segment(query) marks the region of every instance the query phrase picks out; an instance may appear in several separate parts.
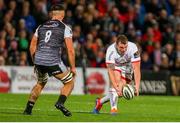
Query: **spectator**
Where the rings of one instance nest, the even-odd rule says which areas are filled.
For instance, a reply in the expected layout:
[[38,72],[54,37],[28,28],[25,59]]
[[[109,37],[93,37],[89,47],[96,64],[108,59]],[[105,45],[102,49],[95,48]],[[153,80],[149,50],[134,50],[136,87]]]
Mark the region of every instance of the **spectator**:
[[45,22],[48,18],[47,16],[48,14],[47,10],[46,5],[47,4],[45,0],[33,0],[34,9],[33,10],[33,16],[36,20],[38,26],[39,25]]
[[19,54],[17,41],[11,41],[10,46],[8,49],[8,60],[7,58],[8,65],[18,65],[19,61]]
[[100,68],[105,67],[106,67],[105,61],[105,57],[104,50],[99,50],[96,54],[96,66],[94,67],[102,67]]
[[158,15],[160,8],[161,10],[162,5],[160,1],[158,0],[148,0],[150,1],[146,0],[145,3],[146,10],[149,14],[149,12],[155,14],[153,15]]
[[[174,59],[174,55],[173,55],[173,48],[174,48],[172,44],[166,44],[163,50],[163,53],[164,53],[162,56],[162,59],[166,61],[166,59],[167,59],[168,62],[168,68],[169,68],[173,66],[174,62],[173,59]],[[165,57],[165,55],[167,56]],[[164,54],[166,54],[164,55]],[[166,58],[167,57],[167,58]]]
[[164,32],[162,36],[163,37],[162,42],[162,46],[165,46],[167,43],[174,44],[174,35],[175,35],[173,31],[173,29],[170,23],[169,25],[167,25]]
[[81,26],[82,28],[83,24],[82,26],[83,22],[83,18],[84,10],[84,6],[80,5],[79,4],[76,8],[74,15],[74,20],[76,24]]
[[176,31],[177,24],[178,25],[180,22],[180,9],[176,9],[174,13],[174,14],[169,16],[170,23],[173,25],[173,29],[175,29],[172,31]]
[[86,58],[87,56],[88,61],[88,65],[94,67],[96,67],[96,57],[92,49],[92,46],[93,40],[89,39],[87,39],[85,46]]
[[1,30],[0,33],[0,38],[5,39],[7,34],[8,33],[4,30]]
[[26,52],[22,52],[20,53],[20,57],[19,64],[17,65],[22,66],[27,66],[28,64],[27,57],[27,53]]
[[153,26],[154,22],[155,20],[156,22],[154,15],[152,13],[148,13],[145,15],[145,19],[143,27],[144,27],[142,30],[143,33],[147,31],[148,28]]
[[153,52],[153,62],[158,68],[161,64],[161,55],[162,57],[161,45],[158,41],[156,44],[155,42],[155,48]]
[[[126,34],[131,41],[137,43],[138,47],[143,51],[142,55],[145,61],[142,62],[143,65],[148,64],[147,69],[156,68],[156,70],[164,69],[162,62],[159,56],[162,55],[162,59],[167,59],[160,53],[165,53],[168,58],[169,64],[167,68],[173,70],[177,69],[179,61],[177,47],[178,47],[177,43],[180,39],[180,15],[179,0],[147,0],[145,1],[139,0],[71,0],[63,1],[66,9],[66,16],[64,20],[67,23],[73,28],[73,37],[75,50],[77,51],[76,58],[79,67],[86,60],[89,67],[104,67],[98,64],[103,62],[103,59],[107,46],[116,40],[116,34]],[[51,13],[47,13],[50,5],[62,3],[62,0],[34,0],[30,1],[24,0],[0,0],[0,55],[4,57],[6,64],[13,65],[19,65],[21,64],[32,65],[31,61],[27,64],[24,62],[20,63],[19,58],[22,51],[27,53],[29,42],[28,42],[38,23],[41,23],[47,19],[48,14],[50,19]],[[27,54],[28,61],[30,57],[28,53]],[[62,49],[62,53],[66,51]]]
[[107,1],[109,0],[97,0],[96,5],[96,7],[99,13],[99,16],[103,17],[104,15],[105,17],[106,12],[107,14],[108,9],[108,5]]
[[135,1],[134,5],[135,3],[134,7],[135,7],[136,18],[138,22],[141,26],[144,24],[144,19],[146,14],[146,10],[144,4],[140,1],[142,0],[135,0]]
[[6,44],[6,40],[4,38],[0,38],[0,56],[1,56],[6,59],[7,57],[7,53]]
[[3,17],[5,12],[6,6],[4,3],[4,0],[0,0],[0,23],[3,23],[1,21]]
[[160,12],[160,16],[158,20],[159,26],[161,32],[165,32],[163,31],[165,30],[167,25],[171,23],[170,22],[168,19],[167,12],[165,9],[162,9]]
[[10,0],[9,2],[8,9],[12,11],[13,12],[13,16],[12,19],[14,20],[15,26],[17,21],[18,21],[19,17],[19,13],[18,13],[16,0]]
[[22,12],[22,16],[21,19],[22,17],[25,21],[26,28],[29,33],[32,34],[36,26],[36,22],[34,18],[30,13],[30,3],[28,1],[24,1],[23,3],[23,7],[21,8],[23,8]]
[[5,58],[4,57],[0,55],[0,66],[4,66],[5,64]]
[[160,67],[161,70],[168,70],[170,66],[169,65],[169,58],[168,57],[164,52],[161,57],[161,62],[162,60]]
[[162,38],[162,34],[159,28],[159,24],[155,21],[154,20],[153,26],[154,40],[156,42],[160,42],[161,44]]
[[151,54],[153,52],[154,48],[154,43],[156,42],[155,39],[155,35],[153,31],[153,28],[151,27],[150,26],[147,30],[146,34],[144,34],[142,39],[143,41],[143,45],[145,49],[143,50],[145,50],[149,53],[147,54]]
[[72,26],[72,25],[76,24],[74,22],[73,15],[71,10],[67,10],[66,12],[66,16],[64,20],[67,24]]
[[29,43],[26,37],[26,35],[27,35],[25,30],[21,30],[19,33],[19,39],[18,46],[20,51],[28,51]]
[[141,69],[144,70],[152,70],[153,66],[153,64],[147,52],[142,52],[141,60],[142,58],[141,63]]
[[7,47],[9,47],[11,42],[14,41],[16,41],[17,43],[18,39],[16,36],[16,29],[12,27],[12,28],[9,32],[9,33],[6,38],[7,43]]
[[4,17],[6,10],[5,12],[6,8],[5,10],[6,5],[5,7],[4,2],[3,0],[0,0],[0,30],[2,30],[5,24],[4,21]]
[[175,54],[175,56],[173,69],[178,70],[180,70],[180,41],[177,41],[175,48],[174,56]]
[[168,15],[169,16],[173,14],[175,10],[177,2],[177,0],[165,0],[164,4],[167,11]]
[[108,31],[113,31],[113,26],[115,25],[120,28],[119,32],[117,33],[120,33],[124,31],[123,29],[124,29],[123,25],[120,18],[120,14],[118,8],[114,7],[113,7],[111,11],[112,11],[111,14],[111,15],[108,22],[107,23],[107,27],[104,28],[106,29],[107,28]]

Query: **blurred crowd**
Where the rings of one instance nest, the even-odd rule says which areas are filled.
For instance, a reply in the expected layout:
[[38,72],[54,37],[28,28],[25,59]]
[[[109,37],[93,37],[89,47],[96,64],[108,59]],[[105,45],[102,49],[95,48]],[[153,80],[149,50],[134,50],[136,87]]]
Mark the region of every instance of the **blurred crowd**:
[[[105,53],[108,46],[115,41],[118,34],[124,34],[128,37],[129,41],[136,43],[141,53],[141,68],[145,70],[152,70],[156,71],[163,70],[180,70],[180,0],[63,0],[65,1],[59,0],[0,0],[0,65],[11,65],[26,66],[33,65],[28,50],[31,38],[38,25],[49,19],[48,14],[49,7],[53,4],[63,3],[66,9],[66,16],[63,21],[72,28],[74,45],[76,52],[76,65],[80,67],[83,65],[90,67],[105,67]],[[66,54],[62,58],[67,59]]]

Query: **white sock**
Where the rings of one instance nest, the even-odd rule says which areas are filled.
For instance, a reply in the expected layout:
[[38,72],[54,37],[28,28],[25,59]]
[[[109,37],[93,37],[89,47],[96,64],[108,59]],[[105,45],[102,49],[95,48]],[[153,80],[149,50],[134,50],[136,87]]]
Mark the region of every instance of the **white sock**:
[[115,89],[114,88],[110,88],[109,93],[110,91],[109,95],[110,99],[111,109],[115,109],[113,108],[117,109],[118,99],[118,95]]
[[100,101],[101,104],[107,103],[110,99],[109,95],[109,91],[108,94],[101,98]]

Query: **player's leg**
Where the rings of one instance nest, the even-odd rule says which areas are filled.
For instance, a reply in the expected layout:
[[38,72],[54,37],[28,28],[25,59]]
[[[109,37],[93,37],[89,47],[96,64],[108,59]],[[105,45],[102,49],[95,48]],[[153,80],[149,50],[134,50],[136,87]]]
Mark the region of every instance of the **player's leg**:
[[[105,96],[101,98],[97,98],[96,100],[96,104],[94,110],[93,108],[93,113],[95,114],[99,114],[99,112],[101,109],[103,104],[104,104],[110,101],[111,107],[111,112],[113,113],[117,113],[117,107],[118,99],[118,95],[116,91],[112,86],[109,90],[109,92]],[[115,76],[119,76],[117,78],[119,82],[121,78],[121,73],[119,71],[115,71]]]
[[24,111],[24,114],[30,115],[32,112],[33,107],[40,94],[42,90],[46,84],[47,83],[48,75],[47,73],[42,73],[40,69],[39,71],[36,67],[35,70],[37,77],[38,80],[36,84],[33,88],[30,94],[28,101],[26,105],[26,107]]
[[64,85],[62,89],[61,87],[60,94],[59,98],[55,105],[56,108],[61,110],[65,116],[72,116],[71,112],[65,108],[64,103],[65,103],[67,98],[71,93],[74,86],[74,80],[73,73],[68,70],[64,72],[59,74],[54,75],[54,77],[55,77],[60,80],[61,80]]
[[111,87],[108,92],[104,97],[100,98],[96,98],[95,102],[95,106],[92,113],[96,114],[100,114],[99,113],[103,105],[104,104],[110,101]]
[[[99,114],[99,112],[101,109],[103,105],[104,104],[110,101],[111,107],[112,112],[117,112],[117,107],[118,99],[118,95],[115,89],[111,86],[111,89],[110,87],[108,94],[107,92],[107,96],[106,94],[105,96],[101,98],[97,98],[96,101],[95,108],[93,109],[93,113],[95,114]],[[121,73],[119,71],[115,70],[115,76],[119,76],[115,79],[118,79],[119,82],[121,78]]]
[[107,96],[106,94],[105,96],[101,98],[97,98],[96,101],[95,108],[93,110],[94,115],[95,114],[99,114],[100,111],[103,105],[104,104],[110,101],[112,111],[111,109],[112,112],[117,112],[117,107],[118,99],[118,95],[115,89],[114,88],[110,88],[108,94],[107,92]]
[[[118,106],[117,108],[118,103],[118,99],[119,97],[116,91],[113,87],[111,87],[109,92],[110,102],[111,108],[111,112],[109,113],[114,114],[116,114],[118,111]],[[121,80],[121,72],[119,70],[115,70],[114,72],[118,83],[119,82],[120,82],[119,85],[120,87],[122,85]]]

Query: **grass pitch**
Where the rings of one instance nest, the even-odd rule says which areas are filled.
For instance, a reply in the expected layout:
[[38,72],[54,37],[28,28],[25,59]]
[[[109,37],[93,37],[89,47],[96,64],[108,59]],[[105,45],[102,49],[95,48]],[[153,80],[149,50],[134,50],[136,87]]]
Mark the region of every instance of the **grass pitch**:
[[132,100],[128,101],[122,98],[119,101],[118,107],[119,111],[118,115],[113,116],[109,114],[110,108],[110,104],[108,103],[104,105],[101,111],[101,114],[97,115],[91,113],[94,107],[95,102],[94,102],[97,96],[93,95],[85,95],[81,96],[77,95],[73,95],[69,97],[66,103],[66,107],[72,112],[73,117],[67,117],[63,116],[61,112],[54,108],[54,104],[58,98],[58,95],[41,95],[33,109],[33,114],[30,116],[23,115],[22,113],[24,109],[29,95],[21,94],[0,94],[0,123],[5,121],[10,122],[35,122],[33,121],[40,122],[57,122],[55,121],[62,122],[130,122],[128,121],[135,122],[142,122],[140,121],[149,122],[171,122],[176,121],[180,122],[180,97],[168,96],[141,96],[137,97]]

